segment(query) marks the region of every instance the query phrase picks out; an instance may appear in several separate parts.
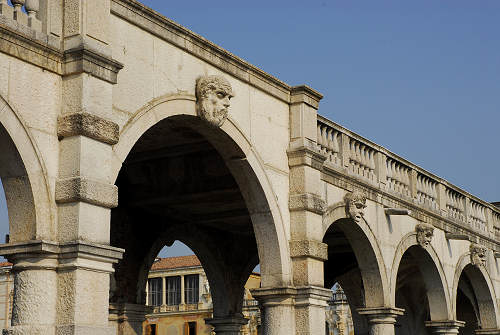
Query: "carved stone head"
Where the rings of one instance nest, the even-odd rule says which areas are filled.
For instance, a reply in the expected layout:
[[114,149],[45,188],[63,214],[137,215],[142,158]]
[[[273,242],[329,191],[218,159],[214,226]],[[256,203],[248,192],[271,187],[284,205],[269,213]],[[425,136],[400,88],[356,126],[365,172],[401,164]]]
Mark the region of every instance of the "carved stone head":
[[432,240],[434,228],[432,225],[424,223],[420,223],[416,225],[417,241],[420,246],[424,248],[430,245],[430,244]]
[[476,266],[486,266],[486,253],[487,249],[484,247],[477,244],[471,244],[470,247],[470,251],[471,263]]
[[211,75],[209,76],[203,76],[197,79],[196,86],[196,93],[197,101],[196,106],[198,115],[212,125],[216,127],[220,127],[226,119],[229,111],[230,104],[230,100],[234,95],[231,85],[224,77],[216,75]]
[[359,191],[356,190],[351,193],[346,194],[345,198],[346,208],[346,213],[357,223],[361,222],[363,218],[365,213],[366,203],[366,195]]

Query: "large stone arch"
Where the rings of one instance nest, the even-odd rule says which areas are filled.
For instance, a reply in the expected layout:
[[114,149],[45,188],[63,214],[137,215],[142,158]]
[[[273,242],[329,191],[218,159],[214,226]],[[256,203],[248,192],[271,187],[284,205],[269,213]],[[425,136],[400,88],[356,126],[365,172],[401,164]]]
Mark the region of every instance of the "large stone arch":
[[47,171],[39,149],[24,121],[7,100],[0,95],[0,173],[6,197],[9,218],[10,242],[16,242],[39,239],[52,240],[55,236],[55,228],[53,219],[55,214],[55,206],[51,195]]
[[474,294],[477,300],[478,304],[479,321],[482,329],[496,329],[500,328],[500,324],[498,318],[498,305],[493,283],[487,270],[484,266],[476,266],[471,263],[470,252],[467,252],[460,257],[456,267],[453,284],[453,298],[452,303],[454,316],[456,317],[457,310],[456,301],[458,288],[460,277],[463,273],[467,275],[473,288]]
[[323,237],[327,233],[328,229],[334,224],[338,226],[345,235],[351,245],[358,263],[361,274],[364,290],[364,300],[365,307],[375,307],[390,306],[389,284],[387,278],[386,270],[379,244],[372,230],[365,220],[361,220],[358,225],[350,218],[346,214],[346,206],[344,202],[340,202],[327,208],[323,217]]
[[424,249],[418,244],[416,232],[413,232],[406,235],[402,238],[395,251],[395,255],[393,260],[391,278],[391,303],[395,305],[398,272],[402,257],[410,249],[418,254],[418,266],[423,277],[428,298],[431,321],[449,320],[453,320],[451,311],[451,307],[446,277],[438,255],[431,244]]
[[[289,255],[288,241],[285,231],[284,223],[275,196],[272,185],[265,172],[262,161],[257,152],[236,122],[229,116],[225,123],[217,130],[213,128],[201,126],[199,122],[193,122],[192,127],[207,139],[221,155],[239,186],[249,211],[256,239],[261,270],[263,287],[291,285],[291,267]],[[118,176],[121,166],[134,145],[145,132],[159,122],[170,117],[185,117],[197,120],[195,108],[196,99],[194,95],[186,94],[170,94],[155,99],[138,110],[134,115],[123,127],[120,132],[120,140],[113,148],[114,156],[112,176],[115,181]]]

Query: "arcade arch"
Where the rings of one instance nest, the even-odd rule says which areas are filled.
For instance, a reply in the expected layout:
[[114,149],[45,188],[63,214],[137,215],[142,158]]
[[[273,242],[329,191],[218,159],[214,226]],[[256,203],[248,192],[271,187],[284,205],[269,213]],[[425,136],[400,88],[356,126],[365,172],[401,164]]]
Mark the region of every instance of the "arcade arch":
[[280,214],[269,182],[252,147],[232,120],[228,119],[220,129],[208,125],[195,115],[195,97],[184,96],[167,96],[151,103],[123,128],[121,141],[115,146],[114,151],[121,164],[116,164],[115,175],[119,193],[119,206],[111,211],[111,244],[126,250],[122,261],[117,264],[114,277],[116,288],[111,299],[112,303],[145,304],[144,290],[148,271],[156,256],[163,246],[179,240],[193,250],[200,260],[210,283],[214,309],[214,325],[229,318],[234,323],[243,322],[241,314],[244,285],[255,266],[260,263],[262,276],[262,287],[290,285],[289,253]]
[[323,220],[324,237],[322,242],[328,244],[328,260],[324,263],[325,287],[332,287],[336,282],[340,284],[346,294],[351,311],[356,334],[363,334],[368,333],[368,325],[365,318],[358,313],[357,308],[375,308],[389,306],[389,290],[384,264],[377,240],[364,218],[357,223],[346,214],[346,205],[343,201],[331,206],[326,210]]
[[476,265],[472,264],[471,259],[471,253],[469,252],[460,257],[459,261],[456,266],[453,287],[454,296],[452,301],[456,319],[465,322],[465,326],[459,330],[459,334],[469,335],[474,334],[476,330],[499,329],[497,316],[498,314],[498,308],[496,300],[494,299],[495,295],[494,287],[486,267],[480,264]]

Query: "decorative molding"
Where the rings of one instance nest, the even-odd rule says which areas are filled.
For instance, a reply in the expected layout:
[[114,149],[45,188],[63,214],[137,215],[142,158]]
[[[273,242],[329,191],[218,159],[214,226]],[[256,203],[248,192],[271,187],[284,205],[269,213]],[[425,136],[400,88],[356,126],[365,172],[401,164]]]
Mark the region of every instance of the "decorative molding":
[[308,240],[296,240],[294,241],[290,241],[289,246],[290,244],[290,254],[291,258],[306,257],[310,257],[318,260],[325,261],[328,259],[328,245],[324,243],[318,241]]
[[289,202],[289,207],[290,211],[300,211],[304,210],[312,212],[323,216],[325,209],[325,202],[319,195],[306,193],[304,194],[290,195]]
[[59,204],[77,202],[84,202],[106,208],[113,208],[118,206],[118,190],[117,186],[87,179],[82,177],[74,177],[72,178],[64,179],[56,181],[56,189],[55,193],[56,197],[56,202]]
[[403,208],[385,208],[384,210],[385,214],[390,216],[393,215],[409,215],[411,214],[411,210]]
[[21,26],[16,24],[15,26],[9,25],[9,21],[17,22],[13,20],[10,20],[4,16],[0,15],[0,52],[4,53],[11,56],[27,62],[48,71],[58,74],[62,74],[63,60],[63,54],[60,49],[60,40],[52,36],[48,36],[42,33],[35,31],[28,27],[21,30]]
[[87,73],[95,77],[113,84],[117,84],[117,75],[119,70],[123,68],[123,64],[109,57],[91,49],[85,45],[64,51],[63,75],[70,75],[82,73]]
[[107,144],[113,145],[119,142],[119,127],[116,123],[88,113],[74,113],[58,117],[58,135],[59,139],[80,135],[88,137]]
[[317,91],[306,85],[295,86],[291,87],[291,93],[290,102],[291,104],[304,103],[316,109],[320,108],[319,107],[319,102],[323,97],[323,95]]

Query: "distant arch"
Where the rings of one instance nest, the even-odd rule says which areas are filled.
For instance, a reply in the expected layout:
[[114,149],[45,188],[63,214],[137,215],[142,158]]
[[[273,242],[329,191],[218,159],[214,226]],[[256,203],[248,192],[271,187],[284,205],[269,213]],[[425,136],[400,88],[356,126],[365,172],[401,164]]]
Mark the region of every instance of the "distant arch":
[[456,267],[453,285],[453,296],[452,305],[455,318],[456,318],[457,310],[456,301],[458,292],[458,288],[461,275],[464,274],[468,277],[472,286],[478,304],[479,320],[482,329],[496,329],[500,328],[499,321],[497,317],[498,313],[498,307],[493,283],[488,272],[484,266],[476,266],[471,263],[470,252],[467,252],[460,257]]
[[448,286],[444,270],[437,254],[431,244],[426,248],[421,248],[417,241],[416,234],[417,233],[413,232],[406,235],[402,238],[395,251],[395,255],[393,260],[391,278],[391,302],[394,307],[395,304],[398,272],[403,255],[408,251],[416,253],[419,268],[424,280],[428,299],[431,321],[446,320],[452,320],[451,305],[448,290]]
[[389,288],[387,278],[386,270],[379,244],[373,232],[365,220],[363,220],[357,225],[351,218],[346,215],[345,202],[339,202],[327,208],[323,217],[323,238],[333,224],[337,226],[345,235],[348,241],[351,245],[357,261],[361,274],[365,294],[364,301],[366,307],[374,307],[389,306]]
[[248,208],[254,229],[257,244],[262,276],[262,286],[291,285],[291,265],[288,242],[280,209],[278,205],[272,185],[264,169],[261,158],[241,129],[230,116],[219,129],[208,127],[197,117],[195,107],[196,99],[194,95],[186,94],[167,94],[148,103],[138,110],[134,115],[125,125],[120,133],[120,140],[113,148],[115,156],[112,173],[112,179],[116,180],[122,164],[134,145],[145,132],[159,122],[167,118],[180,118],[187,121],[188,125],[201,134],[212,144],[222,157],[239,186]]
[[56,229],[53,224],[53,219],[55,211],[55,206],[50,191],[49,183],[47,179],[47,171],[41,154],[31,134],[20,115],[4,97],[0,96],[0,163],[0,173],[6,197],[9,218],[10,238],[11,242],[39,239],[54,239]]

